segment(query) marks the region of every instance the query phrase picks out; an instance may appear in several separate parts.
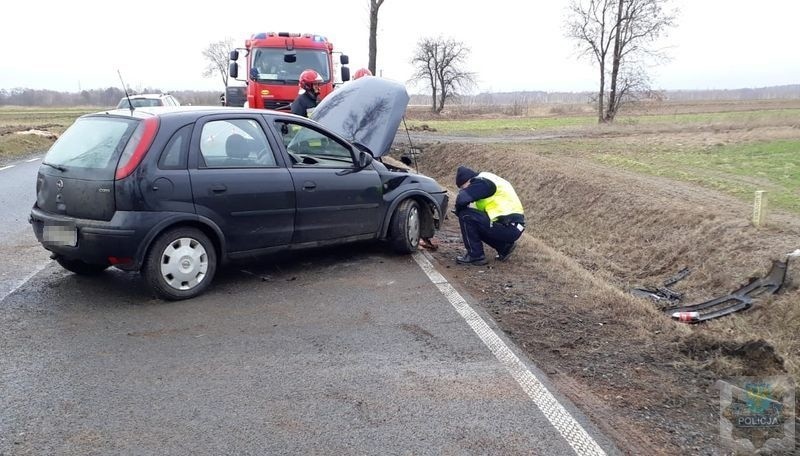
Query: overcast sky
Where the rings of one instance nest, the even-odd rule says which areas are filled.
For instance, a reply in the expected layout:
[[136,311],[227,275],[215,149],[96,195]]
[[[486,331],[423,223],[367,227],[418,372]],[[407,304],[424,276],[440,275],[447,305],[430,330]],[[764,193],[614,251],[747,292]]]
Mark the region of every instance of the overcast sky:
[[[201,52],[210,42],[231,37],[241,47],[250,34],[265,31],[309,32],[327,36],[337,49],[350,55],[351,71],[368,64],[368,0],[303,0],[239,2],[159,1],[81,1],[4,1],[0,41],[0,88],[26,87],[64,91],[120,86],[117,68],[133,88],[153,87],[165,90],[222,90],[221,78],[202,78],[205,62]],[[488,2],[467,2],[463,0],[385,0],[379,15],[378,68],[385,77],[405,82],[414,71],[409,62],[419,38],[440,36],[461,41],[472,50],[466,69],[477,73],[479,90],[495,92],[521,90],[568,91],[594,90],[597,84],[596,68],[576,55],[574,43],[563,37],[567,0],[492,0]],[[664,41],[673,60],[650,70],[654,89],[724,89],[800,83],[800,56],[797,23],[800,18],[800,0],[762,0],[755,2],[720,0],[675,0],[672,4],[680,10],[677,25]]]

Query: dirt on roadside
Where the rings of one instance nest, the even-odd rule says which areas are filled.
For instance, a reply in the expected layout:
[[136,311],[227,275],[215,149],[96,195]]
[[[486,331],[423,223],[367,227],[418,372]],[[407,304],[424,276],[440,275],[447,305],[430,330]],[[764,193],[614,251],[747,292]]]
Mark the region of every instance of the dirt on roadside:
[[[511,180],[524,203],[528,222],[526,233],[509,262],[491,262],[483,267],[455,265],[454,257],[463,251],[457,222],[450,216],[435,239],[440,248],[432,253],[451,280],[468,290],[527,355],[548,373],[559,389],[582,409],[628,455],[729,454],[720,447],[720,394],[716,381],[738,376],[799,375],[800,343],[795,336],[800,328],[800,258],[790,265],[790,282],[781,293],[758,302],[752,309],[706,324],[691,326],[671,321],[654,302],[630,295],[632,286],[655,286],[686,266],[691,273],[672,287],[684,295],[683,304],[691,304],[731,293],[752,277],[763,277],[773,261],[800,247],[800,216],[772,213],[768,226],[757,230],[749,222],[752,207],[729,196],[694,185],[607,168],[580,154],[560,156],[539,153],[536,144],[463,144],[446,142],[426,146],[419,160],[419,170],[448,185],[454,200],[453,174],[458,164],[493,172]],[[487,247],[488,258],[496,253]]]

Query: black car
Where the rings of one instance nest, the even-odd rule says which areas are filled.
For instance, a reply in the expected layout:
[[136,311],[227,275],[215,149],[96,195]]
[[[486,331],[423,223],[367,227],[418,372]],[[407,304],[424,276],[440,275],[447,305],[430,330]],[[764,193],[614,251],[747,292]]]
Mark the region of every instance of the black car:
[[54,144],[42,162],[37,179],[37,199],[30,218],[36,237],[60,265],[76,274],[96,274],[111,266],[130,271],[141,271],[156,294],[165,299],[183,299],[197,296],[209,287],[219,263],[278,251],[373,239],[386,240],[397,252],[415,252],[420,238],[431,238],[447,211],[447,192],[431,178],[385,165],[379,158],[389,151],[409,98],[402,85],[377,78],[364,78],[343,85],[318,106],[311,120],[274,111],[218,107],[186,107],[113,110],[82,116]]

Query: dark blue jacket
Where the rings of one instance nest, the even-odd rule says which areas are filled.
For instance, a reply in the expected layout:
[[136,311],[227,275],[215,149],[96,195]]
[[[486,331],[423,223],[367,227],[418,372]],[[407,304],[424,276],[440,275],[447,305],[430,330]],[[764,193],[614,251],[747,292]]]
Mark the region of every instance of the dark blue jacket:
[[299,95],[291,104],[291,112],[294,114],[299,115],[304,117],[308,117],[308,110],[317,106],[317,97],[312,93],[314,92],[306,91]]

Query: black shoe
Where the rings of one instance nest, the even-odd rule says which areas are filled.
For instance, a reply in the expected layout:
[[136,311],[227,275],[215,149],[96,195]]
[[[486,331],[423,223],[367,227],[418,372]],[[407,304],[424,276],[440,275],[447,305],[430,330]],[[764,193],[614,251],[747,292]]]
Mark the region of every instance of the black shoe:
[[494,258],[498,261],[505,261],[512,254],[516,247],[516,243],[512,243],[511,245],[506,252],[500,253]]
[[485,265],[487,262],[485,256],[474,258],[468,254],[464,254],[466,255],[457,256],[455,261],[459,264]]

